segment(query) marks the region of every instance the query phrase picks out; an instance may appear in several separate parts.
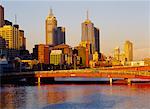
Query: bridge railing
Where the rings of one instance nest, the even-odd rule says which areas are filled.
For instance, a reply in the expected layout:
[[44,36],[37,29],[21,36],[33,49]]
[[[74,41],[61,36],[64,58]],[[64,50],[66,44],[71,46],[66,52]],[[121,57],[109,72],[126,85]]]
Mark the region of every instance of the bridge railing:
[[150,76],[150,72],[148,71],[115,71],[111,70],[113,71],[109,70],[103,70],[99,72],[101,73],[114,74],[120,74],[118,75],[124,74],[133,75],[146,76]]
[[80,69],[78,70],[63,70],[49,71],[44,71],[34,72],[37,73],[101,73],[110,74],[125,75],[125,74],[128,75],[145,76],[150,76],[150,72],[148,71],[129,71],[123,70],[119,71],[111,70],[98,70],[94,69],[96,70],[92,69],[93,70],[89,69]]

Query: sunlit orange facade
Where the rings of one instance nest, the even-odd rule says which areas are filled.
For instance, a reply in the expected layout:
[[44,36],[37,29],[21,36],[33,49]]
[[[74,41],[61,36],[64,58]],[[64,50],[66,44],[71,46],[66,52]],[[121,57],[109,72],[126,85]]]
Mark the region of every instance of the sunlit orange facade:
[[39,62],[40,63],[49,64],[49,46],[48,46],[44,44],[38,44],[40,45],[35,45],[35,48],[33,50],[33,58],[38,60]]

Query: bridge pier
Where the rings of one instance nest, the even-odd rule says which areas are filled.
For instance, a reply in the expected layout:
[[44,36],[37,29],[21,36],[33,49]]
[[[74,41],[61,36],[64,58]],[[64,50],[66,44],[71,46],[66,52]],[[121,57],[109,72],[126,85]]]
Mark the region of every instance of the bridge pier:
[[114,79],[110,78],[109,77],[110,85],[112,85],[113,80]]
[[131,85],[131,79],[128,78],[127,81],[128,85]]
[[39,86],[41,82],[41,78],[39,77],[38,77],[38,84]]
[[55,81],[54,77],[46,77],[38,76],[37,79],[37,84],[40,85],[42,83],[49,83],[53,84]]

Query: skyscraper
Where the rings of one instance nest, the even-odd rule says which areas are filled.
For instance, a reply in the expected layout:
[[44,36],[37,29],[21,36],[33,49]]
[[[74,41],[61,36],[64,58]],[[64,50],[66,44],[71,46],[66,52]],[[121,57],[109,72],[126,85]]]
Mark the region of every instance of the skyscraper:
[[20,48],[20,40],[19,29],[19,25],[16,25],[16,24],[12,26],[10,25],[4,25],[4,26],[0,28],[0,34],[2,37],[3,38],[6,40],[6,48],[19,50]]
[[26,38],[24,36],[24,31],[23,30],[19,30],[19,38],[20,46],[20,50],[25,50],[26,48]]
[[133,46],[132,42],[131,42],[127,40],[124,45],[124,49],[125,57],[127,61],[132,61],[133,59]]
[[56,45],[63,44],[65,44],[65,28],[63,27],[57,27],[57,35],[56,42],[55,40]]
[[53,15],[52,10],[51,8],[49,14],[47,17],[45,22],[46,34],[46,44],[49,45],[55,45],[55,42],[56,38],[55,40],[56,36],[57,22],[56,17]]
[[9,49],[14,48],[15,48],[14,45],[14,40],[13,27],[9,25],[10,26],[6,25],[0,28],[0,34],[2,37],[3,38],[6,40],[6,48],[11,48]]
[[114,56],[115,60],[119,61],[120,59],[120,51],[119,47],[116,47],[114,50]]
[[95,49],[99,55],[100,52],[100,40],[99,36],[100,38],[99,33],[99,29],[95,27],[94,26],[94,30],[95,42]]
[[82,24],[82,34],[81,41],[84,42],[85,41],[91,44],[91,53],[92,55],[95,51],[95,43],[94,30],[94,25],[91,21],[90,19],[89,21],[88,12],[87,10],[87,18]]
[[19,50],[20,48],[19,34],[19,25],[15,24],[13,26],[13,33],[14,43],[13,44],[15,49]]
[[1,28],[4,24],[4,9],[0,4],[0,26]]

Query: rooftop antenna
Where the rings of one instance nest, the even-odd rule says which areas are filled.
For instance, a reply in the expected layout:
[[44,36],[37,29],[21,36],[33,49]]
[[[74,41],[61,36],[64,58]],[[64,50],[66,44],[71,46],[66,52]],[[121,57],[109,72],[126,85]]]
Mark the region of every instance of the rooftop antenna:
[[87,9],[87,20],[89,20],[89,13]]
[[17,15],[15,13],[15,24],[17,24]]
[[53,15],[52,8],[50,6],[49,13],[50,16]]

